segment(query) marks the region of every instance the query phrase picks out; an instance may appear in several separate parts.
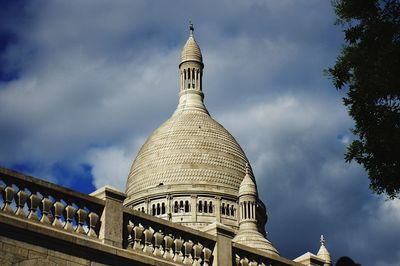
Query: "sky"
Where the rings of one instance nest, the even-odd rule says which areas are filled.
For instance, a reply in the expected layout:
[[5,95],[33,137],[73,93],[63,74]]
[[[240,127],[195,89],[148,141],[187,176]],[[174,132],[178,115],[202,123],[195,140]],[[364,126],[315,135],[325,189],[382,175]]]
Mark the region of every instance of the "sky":
[[323,70],[333,65],[343,43],[341,28],[334,25],[335,15],[329,1],[312,0],[184,1],[128,1],[94,0],[79,1],[1,0],[0,17],[0,165],[86,193],[108,184],[123,191],[131,164],[148,135],[172,114],[178,102],[179,82],[178,68],[180,52],[188,36],[188,21],[194,22],[194,35],[202,50],[204,65],[203,90],[205,94],[205,103],[212,117],[222,124],[236,138],[249,159],[258,184],[259,195],[268,208],[269,219],[267,225],[268,236],[283,257],[293,259],[309,251],[315,253],[319,250],[319,237],[323,233],[333,261],[345,255],[364,265],[388,266],[400,264],[400,202],[372,194],[365,170],[355,163],[345,163],[343,157],[347,145],[354,137],[350,132],[353,122],[342,103],[344,92],[336,91]]

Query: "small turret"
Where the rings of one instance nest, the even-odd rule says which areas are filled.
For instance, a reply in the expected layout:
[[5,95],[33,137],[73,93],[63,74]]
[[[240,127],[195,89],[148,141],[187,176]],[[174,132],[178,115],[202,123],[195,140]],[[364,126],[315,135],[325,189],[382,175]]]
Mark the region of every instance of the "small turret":
[[246,173],[244,178],[240,185],[239,192],[239,206],[240,210],[239,221],[239,229],[238,234],[234,237],[233,241],[242,244],[267,252],[271,254],[279,256],[278,252],[269,240],[267,239],[258,231],[256,215],[257,201],[257,189],[255,184],[251,175],[250,168],[248,164],[246,164]]
[[325,239],[323,235],[321,235],[320,240],[321,245],[319,250],[317,254],[317,256],[325,261],[325,262],[324,266],[331,266],[331,259],[329,251],[326,249],[325,244]]
[[189,28],[189,36],[182,50],[181,54],[179,67],[180,73],[180,97],[177,112],[188,109],[200,111],[208,113],[204,105],[203,101],[204,97],[202,85],[203,70],[204,66],[201,51],[199,46],[195,40],[193,34],[194,28],[192,23],[190,21]]

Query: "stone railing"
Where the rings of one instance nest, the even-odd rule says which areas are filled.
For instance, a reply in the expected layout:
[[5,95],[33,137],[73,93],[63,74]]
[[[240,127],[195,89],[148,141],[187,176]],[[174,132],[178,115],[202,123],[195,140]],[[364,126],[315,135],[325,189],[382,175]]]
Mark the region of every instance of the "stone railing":
[[80,193],[65,188],[39,179],[23,175],[5,168],[0,168],[0,206],[3,213],[43,224],[52,227],[97,239],[99,234],[99,220],[102,214],[104,207],[104,203],[102,200]]
[[124,209],[124,242],[123,246],[128,249],[146,253],[158,257],[166,259],[164,260],[172,261],[186,265],[207,266],[213,264],[213,251],[215,247],[215,237],[180,225],[163,220],[157,218],[131,209]]
[[[89,195],[79,193],[45,181],[18,173],[4,168],[0,168],[0,228],[7,230],[17,230],[19,237],[28,233],[43,236],[43,244],[50,237],[52,241],[59,240],[62,246],[66,243],[74,243],[71,251],[61,250],[75,256],[74,249],[89,249],[105,256],[94,256],[96,261],[107,263],[106,256],[111,256],[109,263],[113,264],[115,259],[120,260],[122,264],[133,262],[142,265],[161,265],[232,266],[259,266],[302,265],[293,261],[238,244],[232,241],[235,234],[234,229],[219,223],[211,224],[200,231],[128,208],[124,207],[125,194],[108,186],[99,189]],[[0,236],[14,237],[0,230]],[[53,248],[53,241],[48,247]]]

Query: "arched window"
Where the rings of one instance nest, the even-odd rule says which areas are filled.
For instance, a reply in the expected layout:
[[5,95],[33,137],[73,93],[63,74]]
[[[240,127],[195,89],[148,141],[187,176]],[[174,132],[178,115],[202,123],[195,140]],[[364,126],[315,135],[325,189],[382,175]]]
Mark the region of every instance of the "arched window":
[[227,204],[226,209],[226,215],[230,216],[230,206],[231,205]]
[[221,211],[224,216],[225,214],[225,205],[226,204],[222,203]]
[[179,206],[179,212],[182,213],[184,212],[184,203],[181,199]]
[[165,203],[162,203],[161,210],[161,214],[165,214],[166,210],[165,205]]
[[189,203],[186,199],[185,204],[185,213],[189,212]]
[[192,88],[195,88],[195,70],[193,67],[192,72]]
[[202,205],[202,201],[199,201],[198,208],[198,212],[201,213],[203,209]]
[[211,200],[209,203],[209,213],[213,213],[213,205]]
[[203,209],[204,213],[207,213],[208,212],[208,208],[207,201],[204,201],[204,205]]
[[174,207],[174,213],[178,213],[178,208],[179,210],[178,204],[177,200],[176,202],[175,200]]
[[231,207],[231,216],[235,216],[235,210],[233,204]]
[[188,88],[190,88],[190,78],[191,80],[190,75],[191,77],[190,72],[190,67],[188,70],[188,83],[187,81],[188,85]]
[[142,207],[142,211],[144,214],[145,210],[144,212],[144,207]]
[[152,206],[152,214],[153,216],[156,215],[156,208],[154,203]]

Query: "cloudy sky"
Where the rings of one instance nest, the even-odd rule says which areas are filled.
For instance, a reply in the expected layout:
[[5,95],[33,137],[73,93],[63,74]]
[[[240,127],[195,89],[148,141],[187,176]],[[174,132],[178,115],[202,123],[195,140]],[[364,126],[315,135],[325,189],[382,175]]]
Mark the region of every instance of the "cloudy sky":
[[384,197],[371,194],[365,172],[359,165],[344,163],[343,154],[352,136],[349,129],[353,124],[341,102],[342,92],[337,92],[323,73],[323,69],[333,65],[342,43],[341,29],[333,25],[335,17],[329,1],[305,0],[197,1],[108,1],[35,1],[1,1],[0,21],[0,164],[86,193],[109,183],[123,191],[131,163],[147,136],[172,114],[177,104],[179,87],[178,66],[180,51],[188,35],[188,20],[194,21],[196,39],[202,49],[205,66],[204,82],[205,102],[212,116],[234,135],[248,156],[258,183],[259,193],[269,211],[267,229],[270,238],[282,255],[292,259],[308,251],[318,252],[320,234],[325,234],[333,260],[346,254],[362,265],[400,265],[400,200],[388,201]]

